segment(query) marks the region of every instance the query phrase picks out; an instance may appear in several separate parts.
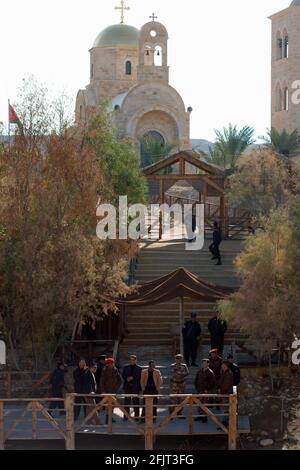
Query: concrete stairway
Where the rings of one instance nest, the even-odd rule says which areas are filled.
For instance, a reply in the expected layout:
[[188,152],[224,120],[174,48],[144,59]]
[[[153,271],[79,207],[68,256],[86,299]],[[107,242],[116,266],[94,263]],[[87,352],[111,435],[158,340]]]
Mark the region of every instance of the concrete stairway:
[[[216,266],[208,249],[210,241],[206,241],[204,249],[200,251],[185,251],[185,243],[172,241],[173,242],[162,242],[144,243],[141,248],[136,271],[136,281],[142,284],[160,277],[173,271],[179,267],[184,267],[205,281],[224,286],[238,287],[238,280],[235,274],[234,259],[241,250],[242,241],[224,241],[221,247],[223,262],[223,266]],[[129,310],[128,315],[128,327],[129,333],[120,348],[120,356],[121,364],[127,361],[128,356],[133,353],[138,355],[140,363],[145,366],[151,357],[158,361],[162,368],[171,363],[174,352],[173,347],[173,337],[179,334],[179,299],[173,299],[167,303]],[[197,311],[202,330],[201,348],[200,355],[207,355],[209,347],[209,336],[207,328],[207,324],[212,315],[214,304],[200,302],[190,299],[185,299],[185,318],[189,318],[191,311]],[[232,343],[243,340],[241,333],[229,327],[226,337],[226,351],[231,348]]]

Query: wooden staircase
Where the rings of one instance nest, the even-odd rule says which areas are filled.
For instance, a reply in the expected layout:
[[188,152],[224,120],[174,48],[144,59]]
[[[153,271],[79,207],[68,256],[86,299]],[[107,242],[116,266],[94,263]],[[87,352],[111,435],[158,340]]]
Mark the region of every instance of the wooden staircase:
[[[234,262],[242,247],[242,242],[230,240],[222,243],[221,247],[223,266],[215,266],[216,262],[211,260],[211,255],[208,248],[210,241],[206,241],[204,249],[200,251],[186,251],[184,242],[175,242],[177,241],[145,243],[141,246],[141,251],[139,256],[135,275],[136,281],[142,284],[158,278],[175,270],[179,267],[183,267],[195,274],[204,281],[223,286],[238,287],[239,283],[235,273]],[[174,336],[179,335],[179,299],[174,299],[166,303],[140,308],[134,308],[128,311],[128,334],[120,348],[120,357],[122,364],[130,354],[137,354],[141,362],[146,364],[149,359],[153,358],[162,361],[164,356],[172,359],[173,352]],[[209,334],[207,328],[207,324],[213,313],[214,305],[191,299],[185,299],[184,304],[185,318],[188,319],[192,311],[196,311],[202,328],[202,337],[201,341],[203,353],[209,349]],[[239,343],[244,339],[240,332],[233,329],[229,327],[226,337],[226,344],[231,347],[233,342]]]

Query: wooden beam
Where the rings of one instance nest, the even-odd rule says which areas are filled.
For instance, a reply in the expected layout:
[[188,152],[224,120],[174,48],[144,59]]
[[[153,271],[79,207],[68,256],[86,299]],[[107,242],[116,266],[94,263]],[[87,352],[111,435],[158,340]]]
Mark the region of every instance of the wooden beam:
[[153,450],[154,437],[153,428],[153,396],[145,396],[145,450]]
[[4,450],[5,446],[4,426],[4,403],[2,400],[0,403],[0,450]]

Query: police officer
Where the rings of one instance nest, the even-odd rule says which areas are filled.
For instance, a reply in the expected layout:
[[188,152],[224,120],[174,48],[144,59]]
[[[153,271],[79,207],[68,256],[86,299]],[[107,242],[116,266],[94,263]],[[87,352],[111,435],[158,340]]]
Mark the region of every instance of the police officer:
[[184,346],[184,355],[186,364],[189,368],[190,364],[190,358],[191,356],[191,367],[198,367],[196,363],[197,351],[201,333],[201,328],[200,324],[197,320],[197,313],[193,312],[192,311],[190,320],[186,322],[182,330]]

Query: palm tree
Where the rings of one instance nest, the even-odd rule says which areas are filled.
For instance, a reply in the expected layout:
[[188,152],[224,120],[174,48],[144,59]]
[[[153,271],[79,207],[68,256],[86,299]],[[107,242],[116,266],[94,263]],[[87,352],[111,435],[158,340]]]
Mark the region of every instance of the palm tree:
[[224,169],[228,169],[233,170],[235,167],[238,159],[250,145],[254,143],[253,137],[254,133],[254,129],[249,126],[245,126],[239,131],[236,125],[229,124],[228,128],[223,128],[223,131],[217,130],[215,128],[216,140],[214,148],[210,147],[209,149],[208,160],[220,166]]
[[146,136],[139,139],[141,146],[141,153],[147,161],[149,165],[155,163],[158,161],[167,157],[173,149],[177,147],[177,143],[164,143],[156,138]]
[[271,148],[276,152],[287,157],[290,157],[297,154],[300,150],[300,138],[298,130],[294,130],[292,133],[288,133],[285,129],[281,132],[279,132],[273,127],[267,131],[267,136],[262,138],[267,146]]

